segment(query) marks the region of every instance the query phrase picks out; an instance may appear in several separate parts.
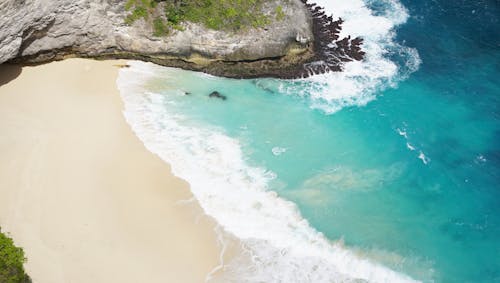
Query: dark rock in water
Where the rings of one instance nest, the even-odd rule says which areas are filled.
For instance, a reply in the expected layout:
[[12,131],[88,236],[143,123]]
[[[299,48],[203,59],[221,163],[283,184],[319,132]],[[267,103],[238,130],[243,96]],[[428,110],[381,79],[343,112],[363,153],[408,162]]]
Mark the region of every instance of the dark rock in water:
[[210,99],[211,98],[218,98],[224,100],[228,99],[227,98],[227,97],[221,94],[217,91],[215,91],[209,94]]

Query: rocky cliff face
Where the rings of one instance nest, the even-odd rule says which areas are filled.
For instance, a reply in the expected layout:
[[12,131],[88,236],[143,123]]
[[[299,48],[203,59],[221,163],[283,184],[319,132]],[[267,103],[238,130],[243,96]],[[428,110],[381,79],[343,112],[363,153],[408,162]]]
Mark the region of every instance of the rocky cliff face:
[[164,65],[203,71],[217,75],[236,77],[270,76],[283,77],[312,56],[312,22],[311,13],[300,0],[271,0],[266,3],[266,10],[273,11],[277,4],[282,5],[285,16],[283,20],[275,20],[266,28],[253,29],[236,33],[210,30],[196,24],[186,23],[184,31],[176,31],[165,37],[154,37],[150,25],[140,20],[129,26],[123,22],[127,13],[124,8],[125,0],[3,0],[0,4],[0,63],[9,61],[27,63],[37,63],[60,59],[71,56],[103,58],[129,58],[150,61]]

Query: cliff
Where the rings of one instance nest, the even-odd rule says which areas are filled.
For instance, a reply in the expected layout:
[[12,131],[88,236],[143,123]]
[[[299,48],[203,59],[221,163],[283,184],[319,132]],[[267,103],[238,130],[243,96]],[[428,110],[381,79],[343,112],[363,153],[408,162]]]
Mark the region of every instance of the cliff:
[[[289,78],[305,77],[312,74],[334,71],[341,71],[346,61],[363,60],[365,53],[361,50],[362,38],[339,37],[343,21],[327,15],[322,8],[305,0],[275,0],[263,1],[260,13],[248,16],[266,16],[267,23],[259,27],[248,26],[235,31],[230,29],[216,30],[191,22],[184,22],[164,35],[158,36],[150,17],[137,17],[132,23],[128,20],[132,13],[126,6],[126,0],[4,0],[0,4],[0,63],[7,62],[34,64],[74,57],[136,59],[156,63],[162,65],[200,71],[220,76],[239,78],[268,77]],[[165,17],[165,5],[175,3],[162,0],[149,0],[150,4],[154,3],[148,12],[155,17]],[[275,16],[277,10],[279,17]]]
[[277,5],[282,6],[284,15],[280,20],[273,18],[271,23],[263,28],[245,29],[237,32],[212,30],[195,23],[183,23],[183,30],[176,30],[167,36],[155,37],[150,24],[141,19],[130,25],[124,24],[127,13],[124,0],[4,0],[0,5],[0,62],[40,63],[75,56],[80,57],[137,59],[154,62],[163,65],[203,71],[213,74],[231,77],[243,77],[266,76],[282,77],[287,71],[292,72],[303,62],[312,56],[312,14],[300,0],[289,0],[285,1],[273,0],[266,2],[264,11],[273,11]]

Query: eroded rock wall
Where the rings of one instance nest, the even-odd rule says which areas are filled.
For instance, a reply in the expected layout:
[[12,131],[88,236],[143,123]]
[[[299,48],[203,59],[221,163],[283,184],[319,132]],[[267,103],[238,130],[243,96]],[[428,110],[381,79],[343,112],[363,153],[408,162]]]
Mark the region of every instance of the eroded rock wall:
[[[281,21],[275,20],[265,28],[251,29],[239,32],[214,31],[193,23],[186,23],[184,31],[176,31],[166,37],[154,37],[150,24],[141,19],[129,26],[123,22],[127,13],[124,8],[125,0],[0,0],[0,63],[13,60],[18,62],[29,63],[43,62],[63,58],[68,56],[95,57],[132,58],[153,61],[160,64],[204,71],[215,74],[236,77],[267,75],[271,76],[286,64],[297,64],[308,56],[313,38],[311,14],[300,0],[273,0],[266,3],[266,11],[272,12],[277,5],[281,5],[286,16]],[[228,73],[221,69],[228,64]]]

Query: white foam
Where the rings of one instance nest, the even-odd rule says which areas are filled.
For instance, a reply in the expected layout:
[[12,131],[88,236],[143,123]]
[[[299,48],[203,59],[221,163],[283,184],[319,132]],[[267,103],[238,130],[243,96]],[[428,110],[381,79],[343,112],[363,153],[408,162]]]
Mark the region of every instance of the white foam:
[[405,137],[403,138],[408,139],[408,137],[407,133],[405,129],[401,129],[400,128],[396,129],[399,135]]
[[429,158],[421,151],[420,150],[418,157],[422,162],[426,165],[431,161],[430,158]]
[[[410,143],[410,139],[406,129],[404,127],[402,128],[398,128],[396,129],[397,133],[405,139],[406,143],[406,148],[411,151],[417,151],[417,147]],[[425,155],[425,154],[421,149],[420,151],[419,149],[417,158],[420,159],[426,166],[431,160],[431,159]]]
[[478,163],[484,163],[488,160],[481,154],[477,156],[475,160],[477,164]]
[[407,148],[411,151],[415,151],[417,149],[415,147],[408,142],[406,144]]
[[[296,87],[287,88],[283,91],[296,95],[300,94],[310,97],[312,107],[323,110],[326,114],[331,114],[347,106],[363,106],[375,98],[375,92],[388,87],[395,87],[400,80],[407,78],[409,74],[417,70],[421,62],[417,50],[397,44],[394,40],[396,27],[406,22],[408,18],[408,14],[405,8],[396,0],[366,0],[367,3],[375,2],[385,9],[375,16],[362,0],[315,0],[317,4],[324,7],[327,15],[331,15],[335,18],[341,17],[344,21],[341,36],[361,37],[365,40],[362,48],[366,53],[365,60],[346,63],[344,71],[315,75],[309,78],[302,80],[303,84],[299,88],[309,90],[298,92]],[[400,66],[388,58],[392,56],[405,63]]]
[[232,264],[227,267],[232,271],[227,273],[226,281],[236,282],[350,282],[358,279],[370,282],[417,282],[407,276],[393,271],[345,248],[340,243],[332,243],[309,225],[299,212],[294,203],[284,200],[268,189],[268,183],[275,177],[274,173],[246,164],[238,141],[227,136],[219,129],[188,125],[182,115],[169,113],[165,96],[147,91],[144,85],[155,76],[162,78],[161,67],[146,63],[130,62],[131,68],[121,69],[117,83],[125,105],[124,115],[134,131],[148,149],[172,165],[173,173],[189,182],[193,193],[206,213],[212,216],[225,230],[240,239],[251,256],[251,264]]
[[287,150],[287,148],[279,147],[273,147],[271,151],[272,151],[273,155],[278,156],[286,152]]

